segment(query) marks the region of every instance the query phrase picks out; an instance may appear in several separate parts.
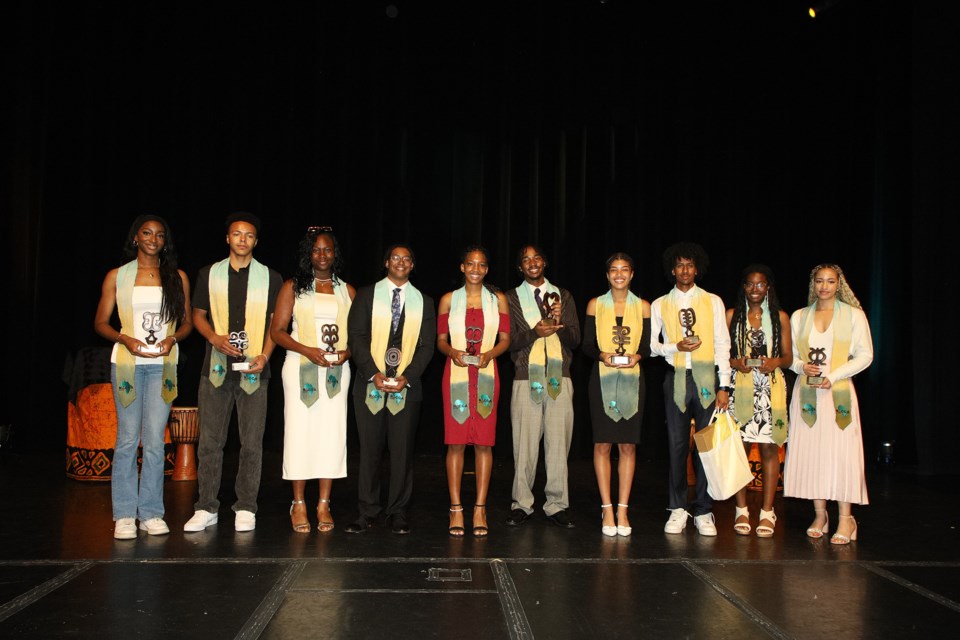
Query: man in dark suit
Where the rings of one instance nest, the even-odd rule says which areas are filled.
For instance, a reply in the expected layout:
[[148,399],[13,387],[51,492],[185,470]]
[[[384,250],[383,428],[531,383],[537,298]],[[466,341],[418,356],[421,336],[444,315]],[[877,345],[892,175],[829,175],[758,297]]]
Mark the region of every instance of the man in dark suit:
[[[349,533],[360,533],[370,528],[383,511],[389,520],[393,533],[407,534],[410,530],[406,509],[411,497],[413,474],[412,466],[415,438],[423,395],[421,375],[433,356],[436,337],[436,315],[433,300],[416,289],[408,280],[416,262],[412,250],[406,245],[398,244],[390,247],[384,254],[385,278],[373,285],[359,289],[350,310],[348,325],[349,346],[356,371],[353,388],[354,405],[360,445],[358,492],[359,517],[345,529]],[[381,507],[380,465],[384,447],[390,451],[390,479],[386,508]]]

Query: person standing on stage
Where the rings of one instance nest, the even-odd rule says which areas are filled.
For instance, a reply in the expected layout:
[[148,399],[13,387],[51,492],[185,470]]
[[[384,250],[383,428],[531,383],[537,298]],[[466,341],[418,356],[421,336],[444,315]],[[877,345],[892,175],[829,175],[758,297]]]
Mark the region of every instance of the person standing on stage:
[[666,374],[664,382],[665,411],[668,431],[669,463],[668,495],[670,516],[664,528],[665,533],[677,534],[683,531],[690,515],[701,536],[717,535],[711,500],[707,494],[707,484],[698,452],[693,451],[693,465],[697,476],[695,500],[688,505],[687,459],[690,452],[690,433],[691,419],[697,432],[709,425],[714,409],[726,410],[729,403],[731,368],[729,363],[730,341],[725,319],[725,309],[721,298],[696,286],[696,278],[706,273],[709,263],[708,255],[698,243],[680,242],[669,247],[663,254],[663,264],[666,277],[675,284],[669,293],[655,300],[651,306],[651,351],[653,356],[662,356],[674,370]]
[[536,475],[541,439],[543,443],[546,475],[544,513],[551,522],[563,528],[574,528],[574,523],[569,513],[568,470],[567,464],[574,426],[573,391],[570,369],[574,350],[580,343],[580,326],[575,304],[569,291],[555,286],[545,278],[546,259],[537,245],[526,245],[519,250],[517,267],[524,281],[507,293],[511,328],[510,354],[515,370],[511,404],[514,461],[515,465],[511,511],[506,523],[511,526],[520,526],[532,515],[534,502],[533,487]]
[[229,257],[200,269],[193,298],[193,324],[207,342],[198,391],[199,442],[198,447],[198,496],[194,514],[183,526],[185,532],[197,532],[217,523],[223,456],[233,409],[237,411],[240,444],[239,467],[235,482],[236,501],[233,506],[236,531],[251,531],[256,525],[257,498],[261,479],[262,444],[267,408],[267,381],[270,377],[269,360],[274,348],[269,329],[275,301],[282,283],[281,275],[256,260],[252,254],[258,242],[261,222],[257,216],[243,211],[228,216],[225,222]]

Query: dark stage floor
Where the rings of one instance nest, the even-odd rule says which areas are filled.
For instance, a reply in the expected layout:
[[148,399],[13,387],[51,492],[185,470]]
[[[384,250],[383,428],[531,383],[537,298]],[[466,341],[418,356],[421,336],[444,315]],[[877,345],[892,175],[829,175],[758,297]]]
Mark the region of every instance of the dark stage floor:
[[[418,459],[411,535],[399,536],[382,527],[354,536],[342,530],[352,517],[356,495],[353,477],[334,483],[333,512],[338,527],[331,534],[295,534],[288,525],[289,486],[280,479],[280,454],[266,454],[257,530],[237,534],[228,506],[221,509],[221,523],[201,533],[183,534],[181,525],[191,515],[196,482],[165,481],[169,535],[116,542],[112,537],[109,483],[82,483],[65,478],[61,455],[35,456],[13,452],[0,457],[0,549],[0,638],[374,638],[745,638],[767,637],[903,638],[949,636],[960,623],[960,560],[953,481],[921,477],[895,466],[871,469],[868,478],[872,505],[857,510],[861,539],[846,548],[808,539],[803,533],[812,518],[809,504],[777,497],[777,534],[769,540],[734,535],[732,500],[716,505],[719,537],[701,538],[691,524],[682,535],[665,535],[665,470],[659,461],[639,465],[631,506],[632,537],[608,538],[600,535],[599,506],[590,459],[571,461],[572,512],[578,526],[570,531],[553,526],[539,513],[518,529],[502,524],[510,508],[511,461],[497,458],[489,504],[491,531],[488,540],[453,539],[447,536],[447,501],[442,458]],[[221,496],[226,506],[232,502],[232,481],[226,481]],[[751,510],[757,514],[759,494],[750,492]],[[226,460],[228,476],[237,457],[234,451]],[[307,499],[315,505],[317,488],[311,485]],[[472,486],[463,497],[468,508],[473,503]]]

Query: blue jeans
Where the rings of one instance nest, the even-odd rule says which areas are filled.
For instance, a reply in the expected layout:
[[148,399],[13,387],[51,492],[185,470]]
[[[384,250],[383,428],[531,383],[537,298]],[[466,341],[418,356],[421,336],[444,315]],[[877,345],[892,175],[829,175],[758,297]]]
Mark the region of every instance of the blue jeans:
[[[111,364],[111,377],[117,416],[117,434],[113,460],[111,481],[113,513],[114,520],[135,517],[142,521],[164,515],[163,493],[164,471],[164,436],[171,406],[161,398],[162,376],[162,364],[136,366],[134,379],[136,397],[129,406],[123,407],[118,398],[116,364]],[[142,445],[142,467],[138,484],[137,455],[138,445]]]

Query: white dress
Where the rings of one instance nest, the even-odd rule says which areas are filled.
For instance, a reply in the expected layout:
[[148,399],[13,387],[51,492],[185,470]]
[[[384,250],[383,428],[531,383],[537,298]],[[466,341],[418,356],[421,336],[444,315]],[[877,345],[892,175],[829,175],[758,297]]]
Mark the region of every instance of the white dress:
[[[790,440],[786,451],[784,473],[784,496],[808,499],[822,499],[861,504],[869,504],[865,480],[863,444],[857,395],[852,380],[850,385],[852,422],[841,430],[835,420],[835,408],[832,390],[817,389],[816,423],[811,427],[802,419],[799,378],[791,400],[790,413]],[[828,358],[822,370],[826,374],[837,368],[832,361],[833,325],[832,321],[826,332],[821,333],[813,326],[809,336],[810,348],[824,348]],[[851,353],[855,354],[857,346],[856,341],[851,346]],[[799,322],[793,329],[799,331]],[[872,345],[869,356],[872,361]]]
[[[300,354],[288,350],[282,369],[282,378],[284,393],[284,427],[283,480],[303,480],[319,478],[342,478],[347,476],[347,402],[349,394],[350,374],[349,361],[343,364],[339,393],[332,398],[328,397],[325,387],[326,369],[318,366],[319,397],[312,406],[308,407],[300,400]],[[336,322],[338,305],[336,295],[317,293],[315,308],[316,336],[322,335],[321,326]],[[298,328],[294,317],[291,336],[294,340],[298,340]]]

